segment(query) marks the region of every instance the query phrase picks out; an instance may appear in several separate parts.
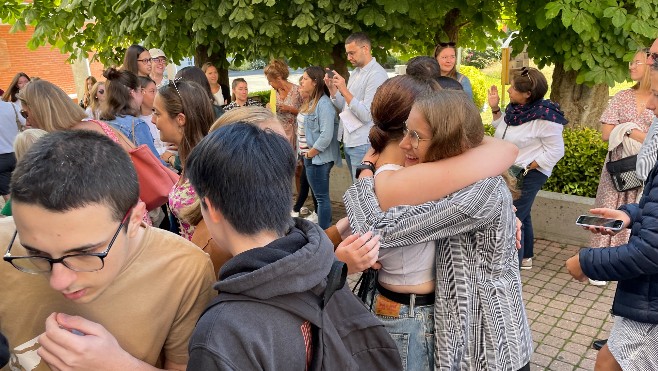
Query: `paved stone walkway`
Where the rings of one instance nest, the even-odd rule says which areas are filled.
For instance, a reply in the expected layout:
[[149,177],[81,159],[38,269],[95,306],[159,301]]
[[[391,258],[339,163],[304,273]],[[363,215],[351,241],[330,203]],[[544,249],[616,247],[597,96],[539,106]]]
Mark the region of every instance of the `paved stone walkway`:
[[[529,270],[522,270],[523,294],[528,319],[532,330],[534,345],[534,353],[531,360],[531,370],[565,371],[565,370],[589,371],[593,370],[597,352],[591,348],[592,340],[600,338],[606,338],[612,325],[612,317],[609,312],[617,283],[610,283],[602,288],[573,280],[564,266],[565,260],[579,252],[579,246],[560,244],[544,240],[536,240],[534,251],[533,268]],[[345,216],[344,207],[339,203],[333,203],[333,222]],[[349,282],[353,283],[358,276],[352,275]]]

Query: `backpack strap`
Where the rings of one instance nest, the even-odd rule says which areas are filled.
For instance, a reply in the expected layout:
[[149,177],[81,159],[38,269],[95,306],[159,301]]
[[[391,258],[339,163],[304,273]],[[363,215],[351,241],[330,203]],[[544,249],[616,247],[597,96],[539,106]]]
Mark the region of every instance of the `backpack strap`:
[[345,263],[337,260],[336,259],[333,263],[329,273],[327,277],[327,285],[323,295],[322,308],[324,308],[329,301],[333,295],[335,291],[341,288],[345,285],[347,274],[347,267]]

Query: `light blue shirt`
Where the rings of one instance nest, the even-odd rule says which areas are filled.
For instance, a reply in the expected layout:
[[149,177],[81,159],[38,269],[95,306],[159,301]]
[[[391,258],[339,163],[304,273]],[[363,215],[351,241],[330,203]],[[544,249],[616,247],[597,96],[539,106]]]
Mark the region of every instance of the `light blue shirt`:
[[348,91],[353,95],[351,102],[346,106],[345,98],[338,91],[332,101],[341,113],[345,109],[349,109],[358,119],[362,125],[358,128],[350,133],[344,128],[341,121],[338,130],[338,135],[346,147],[356,147],[365,144],[369,144],[368,134],[373,124],[371,113],[371,105],[375,94],[378,88],[388,79],[388,75],[383,67],[378,62],[374,58],[365,66],[361,68],[357,67],[351,72],[347,87]]
[[333,161],[336,166],[341,166],[339,145],[337,139],[336,111],[329,98],[324,94],[319,100],[313,112],[300,114],[304,119],[304,127],[306,139],[309,148],[315,148],[319,153],[311,159],[314,165],[321,165]]

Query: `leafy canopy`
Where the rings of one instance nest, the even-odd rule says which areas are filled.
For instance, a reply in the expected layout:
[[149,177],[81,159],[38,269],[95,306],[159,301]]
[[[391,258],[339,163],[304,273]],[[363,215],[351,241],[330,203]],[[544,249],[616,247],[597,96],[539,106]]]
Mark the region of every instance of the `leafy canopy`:
[[514,41],[513,46],[517,50],[527,43],[529,55],[537,61],[540,67],[553,63],[563,63],[565,71],[578,71],[577,83],[590,85],[604,83],[611,86],[628,78],[628,62],[632,59],[638,49],[650,46],[658,34],[655,17],[658,12],[658,0],[617,1],[613,0],[559,0],[555,1],[543,0],[517,2],[517,16],[521,36]]
[[331,63],[333,46],[342,44],[348,35],[357,31],[365,31],[375,42],[374,55],[382,59],[388,50],[428,52],[439,38],[448,40],[441,30],[446,24],[446,16],[451,10],[458,9],[458,17],[450,19],[462,32],[463,45],[482,46],[493,43],[502,33],[496,22],[504,11],[512,9],[511,0],[457,0],[416,2],[411,0],[158,0],[42,0],[28,5],[16,0],[9,0],[10,5],[0,12],[2,19],[13,25],[12,31],[24,30],[27,24],[37,27],[29,45],[33,48],[48,43],[75,55],[84,55],[88,52],[95,52],[103,63],[118,63],[126,47],[141,40],[145,46],[162,48],[174,61],[194,54],[201,45],[208,55],[225,51],[238,62],[247,59],[287,56],[292,67]]

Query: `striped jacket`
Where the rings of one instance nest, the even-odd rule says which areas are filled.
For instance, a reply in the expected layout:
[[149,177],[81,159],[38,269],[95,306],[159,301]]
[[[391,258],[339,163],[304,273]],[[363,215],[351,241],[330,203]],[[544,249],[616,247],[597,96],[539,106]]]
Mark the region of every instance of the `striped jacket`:
[[416,206],[398,206],[384,212],[380,209],[374,190],[373,178],[360,179],[347,190],[344,199],[352,231],[362,233],[374,228],[381,236],[381,248],[394,248],[432,240],[436,240],[435,365],[435,370],[485,370],[516,371],[529,363],[532,351],[532,341],[521,293],[521,281],[515,244],[515,220],[510,192],[501,176],[482,180],[443,199]]

